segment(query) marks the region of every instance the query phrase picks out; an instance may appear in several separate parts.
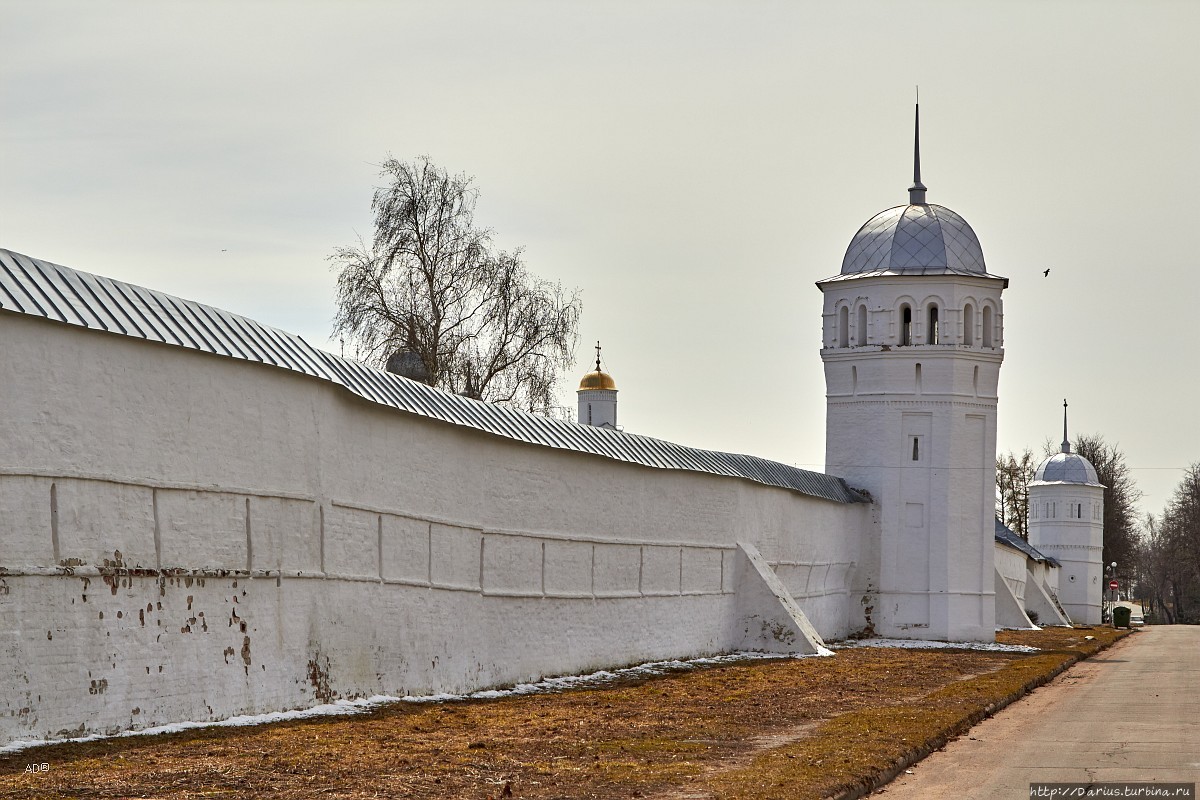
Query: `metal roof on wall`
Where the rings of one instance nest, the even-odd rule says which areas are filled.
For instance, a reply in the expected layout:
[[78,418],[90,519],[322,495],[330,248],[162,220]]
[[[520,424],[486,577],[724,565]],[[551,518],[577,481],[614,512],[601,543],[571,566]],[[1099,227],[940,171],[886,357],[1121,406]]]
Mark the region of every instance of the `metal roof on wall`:
[[1000,519],[995,518],[995,540],[1019,551],[1035,561],[1046,562],[1057,567],[1061,565],[1057,560],[1042,553],[1019,536],[1004,524]]
[[631,433],[556,420],[508,407],[473,400],[318,350],[299,337],[213,307],[0,249],[0,309],[83,327],[278,367],[337,384],[365,400],[405,412],[531,444],[597,455],[648,467],[685,470],[741,478],[836,502],[862,502],[864,498],[839,478],[751,456],[697,449]]

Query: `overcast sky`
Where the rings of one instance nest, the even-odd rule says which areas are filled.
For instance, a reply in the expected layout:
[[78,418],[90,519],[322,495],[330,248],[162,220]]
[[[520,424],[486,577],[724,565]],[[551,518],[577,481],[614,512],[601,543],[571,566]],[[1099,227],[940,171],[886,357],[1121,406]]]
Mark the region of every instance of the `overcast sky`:
[[1151,511],[1160,512],[1186,465],[1200,459],[1194,414],[1198,389],[1194,310],[1200,291],[1196,192],[1200,182],[1200,3],[1180,2],[568,2],[0,2],[0,247],[222,307],[290,331],[329,351],[335,279],[326,258],[334,248],[371,235],[370,199],[383,158],[428,155],[451,171],[473,175],[482,194],[476,215],[505,249],[523,245],[530,270],[583,292],[584,308],[577,368],[564,379],[563,403],[570,405],[597,338],[620,391],[620,421],[628,431],[820,469],[824,458],[824,382],[819,354],[821,297],[813,282],[837,273],[854,231],[879,210],[908,201],[914,85],[921,89],[923,175],[931,200],[963,214],[982,242],[989,272],[1006,276],[1006,360],[1000,377],[999,448],[1018,450],[1061,438],[1061,400],[1070,398],[1072,432],[1100,432],[1123,448]]

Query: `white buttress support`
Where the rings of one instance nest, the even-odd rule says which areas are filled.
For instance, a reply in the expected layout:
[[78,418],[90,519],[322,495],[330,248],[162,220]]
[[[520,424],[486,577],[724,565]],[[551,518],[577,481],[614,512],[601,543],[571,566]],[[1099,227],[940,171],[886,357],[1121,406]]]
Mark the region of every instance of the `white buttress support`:
[[1064,626],[1069,627],[1073,625],[1042,584],[1036,580],[1032,572],[1027,571],[1027,576],[1025,592],[1025,606],[1027,610],[1035,612],[1038,616],[1038,625],[1043,626]]
[[[1021,602],[1016,596],[998,569],[995,572],[995,612],[996,626],[1002,628],[1027,629],[1037,629],[1038,626],[1033,623],[1026,614]],[[1025,594],[1029,595],[1028,585]]]
[[732,640],[738,649],[772,652],[831,655],[820,636],[770,565],[752,543],[738,542],[737,596],[735,625]]

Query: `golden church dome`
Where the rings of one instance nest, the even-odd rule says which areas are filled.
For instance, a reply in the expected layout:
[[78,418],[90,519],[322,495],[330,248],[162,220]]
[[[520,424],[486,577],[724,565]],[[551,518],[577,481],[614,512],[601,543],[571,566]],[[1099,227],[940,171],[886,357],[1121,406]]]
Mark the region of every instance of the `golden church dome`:
[[616,384],[612,377],[598,368],[594,371],[586,374],[581,381],[579,387],[579,391],[590,390],[616,390]]

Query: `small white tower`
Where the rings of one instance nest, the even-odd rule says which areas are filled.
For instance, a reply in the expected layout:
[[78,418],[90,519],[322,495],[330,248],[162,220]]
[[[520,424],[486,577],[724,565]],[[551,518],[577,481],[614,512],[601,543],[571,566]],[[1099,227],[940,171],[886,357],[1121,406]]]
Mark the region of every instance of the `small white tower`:
[[586,374],[581,381],[578,390],[578,423],[615,429],[617,425],[617,387],[612,377],[601,370],[601,346],[597,341],[596,350],[596,369]]
[[824,294],[822,351],[827,389],[826,471],[871,494],[876,506],[878,549],[862,567],[877,576],[874,627],[882,635],[922,639],[992,641],[995,627],[994,516],[997,388],[1003,353],[1001,293],[1008,279],[987,273],[979,240],[964,218],[947,208],[928,203],[920,174],[919,108],[914,147],[914,180],[907,203],[879,213],[858,229],[846,253],[840,274],[816,283]]
[[1085,624],[1100,624],[1104,586],[1103,559],[1103,508],[1104,486],[1100,484],[1094,467],[1086,458],[1071,452],[1067,431],[1067,404],[1064,399],[1064,437],[1060,452],[1042,463],[1029,486],[1029,543],[1045,554],[1053,557],[1062,564],[1059,582],[1059,602],[1073,622]]

